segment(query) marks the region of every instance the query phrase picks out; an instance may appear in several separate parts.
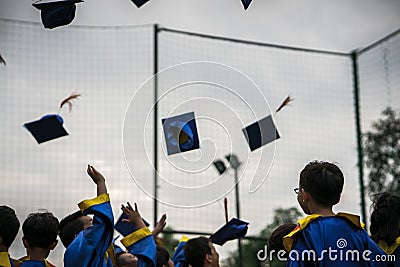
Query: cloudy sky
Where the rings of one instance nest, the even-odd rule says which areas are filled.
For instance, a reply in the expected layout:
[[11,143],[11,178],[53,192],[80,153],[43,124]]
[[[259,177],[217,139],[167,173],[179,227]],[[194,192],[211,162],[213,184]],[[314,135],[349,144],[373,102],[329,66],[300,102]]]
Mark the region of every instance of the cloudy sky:
[[[399,27],[400,20],[399,16],[400,4],[398,0],[350,0],[325,1],[311,0],[254,0],[246,12],[238,0],[152,0],[139,9],[127,0],[88,0],[78,5],[76,17],[73,23],[79,25],[130,25],[158,23],[166,27],[197,32],[278,44],[347,52],[358,47],[363,47],[395,30]],[[39,11],[31,6],[32,1],[26,0],[11,1],[7,0],[0,0],[0,16],[5,18],[35,21],[40,21]]]
[[[0,0],[0,18],[35,22],[28,23],[0,20],[0,51],[9,64],[0,69],[1,90],[6,93],[0,101],[2,127],[1,177],[6,177],[0,192],[2,202],[15,208],[21,220],[37,208],[48,208],[60,218],[73,211],[77,202],[94,194],[94,187],[85,173],[86,164],[91,163],[106,175],[116,216],[120,215],[119,204],[128,200],[138,202],[144,217],[152,222],[152,142],[152,27],[147,24],[158,23],[167,28],[284,45],[344,52],[369,45],[400,27],[400,2],[363,0],[345,1],[279,1],[255,0],[246,12],[238,0],[153,0],[139,9],[127,0],[88,0],[78,5],[76,17],[71,26],[45,31],[40,24],[40,13],[27,1]],[[160,212],[168,212],[169,225],[176,229],[211,232],[223,223],[222,201],[212,202],[227,193],[230,200],[230,217],[234,217],[234,194],[228,192],[232,185],[232,172],[218,177],[209,162],[232,152],[239,155],[244,164],[240,172],[241,182],[242,218],[251,222],[249,233],[254,235],[270,221],[273,208],[297,206],[292,189],[297,185],[298,171],[310,160],[318,158],[338,162],[348,179],[339,210],[359,213],[359,202],[351,72],[351,63],[347,57],[311,54],[211,41],[162,31],[160,35],[160,69],[191,61],[210,61],[218,64],[202,63],[172,68],[160,75],[160,95],[166,94],[160,101],[160,118],[192,111],[196,113],[202,149],[176,157],[165,157],[163,135],[159,130],[160,162],[160,199],[171,205],[160,205]],[[72,113],[61,111],[70,136],[38,146],[21,125],[48,113],[55,113],[59,102],[73,90],[79,90],[83,95]],[[282,139],[250,154],[240,129],[269,114],[289,92],[296,101],[275,118]],[[58,266],[63,251],[61,243],[51,258]],[[255,194],[247,193],[252,179],[261,186]],[[23,249],[18,239],[13,249],[15,255],[22,256]],[[178,84],[199,80],[208,82],[179,87],[169,92]],[[104,28],[90,26],[117,26],[121,25],[146,25],[141,27]],[[236,248],[232,241],[226,249],[218,248],[224,252]],[[203,206],[190,209],[181,206]]]

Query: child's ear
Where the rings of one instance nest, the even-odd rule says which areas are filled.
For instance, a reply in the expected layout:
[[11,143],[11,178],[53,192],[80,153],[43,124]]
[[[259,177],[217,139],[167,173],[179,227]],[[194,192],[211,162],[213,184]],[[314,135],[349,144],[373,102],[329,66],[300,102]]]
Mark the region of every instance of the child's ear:
[[310,194],[303,189],[305,188],[301,188],[302,194],[302,200],[303,202],[309,200],[310,198]]
[[50,250],[54,250],[54,249],[57,245],[58,244],[58,240],[56,240],[51,244],[50,249]]
[[23,237],[22,239],[24,247],[27,248],[29,247],[29,244],[27,240],[25,240],[27,239]]
[[210,263],[212,262],[212,255],[210,254],[206,254],[205,260]]

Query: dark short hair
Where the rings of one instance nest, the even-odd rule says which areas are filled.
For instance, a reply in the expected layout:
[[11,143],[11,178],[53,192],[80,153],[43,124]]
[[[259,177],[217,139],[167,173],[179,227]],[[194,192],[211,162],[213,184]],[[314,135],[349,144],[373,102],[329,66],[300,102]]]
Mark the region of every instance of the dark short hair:
[[385,241],[388,245],[392,245],[395,242],[396,238],[400,236],[400,231],[399,227],[400,221],[400,196],[385,192],[374,196],[376,197],[372,205],[373,211],[371,215],[371,223],[370,230],[372,238],[377,242],[381,241]]
[[18,219],[14,210],[7,206],[4,205],[0,206],[0,236],[2,239],[2,244],[7,247],[10,247],[13,242],[17,236],[20,225],[20,223]]
[[24,222],[22,228],[24,239],[28,242],[30,247],[48,248],[51,245],[56,241],[59,230],[59,222],[57,218],[50,212],[45,210],[29,214],[27,218]]
[[275,252],[277,252],[281,250],[285,250],[285,248],[283,244],[283,237],[290,233],[297,225],[293,223],[285,223],[276,228],[271,234],[268,240],[268,245],[269,251],[275,250]]
[[325,206],[332,206],[338,203],[343,189],[344,181],[344,176],[342,172],[335,164],[323,161],[312,161],[306,165],[300,174],[300,179],[299,183],[300,187],[310,194],[318,204]]
[[71,244],[74,239],[76,234],[77,234],[84,229],[84,225],[82,220],[81,219],[83,215],[81,211],[79,210],[69,215],[60,221],[60,238],[65,248],[66,248]]
[[157,263],[156,267],[163,267],[163,265],[164,265],[168,266],[168,262],[170,258],[170,254],[169,253],[165,248],[158,246],[156,248],[156,255]]
[[206,237],[202,236],[200,237],[188,240],[186,244],[184,249],[184,253],[187,263],[189,264],[193,267],[203,267],[206,254],[211,254],[211,249],[209,245],[210,240]]

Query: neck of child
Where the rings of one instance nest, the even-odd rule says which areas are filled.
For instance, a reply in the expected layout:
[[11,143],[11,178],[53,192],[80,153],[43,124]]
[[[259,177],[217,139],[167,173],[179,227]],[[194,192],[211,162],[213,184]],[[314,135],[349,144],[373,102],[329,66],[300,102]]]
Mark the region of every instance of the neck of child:
[[318,206],[314,206],[312,210],[312,214],[319,214],[323,216],[335,216],[335,214],[332,210],[332,207],[326,207]]
[[42,261],[42,260],[46,259],[49,254],[49,249],[45,248],[29,248],[28,251],[28,253],[30,260],[38,261]]

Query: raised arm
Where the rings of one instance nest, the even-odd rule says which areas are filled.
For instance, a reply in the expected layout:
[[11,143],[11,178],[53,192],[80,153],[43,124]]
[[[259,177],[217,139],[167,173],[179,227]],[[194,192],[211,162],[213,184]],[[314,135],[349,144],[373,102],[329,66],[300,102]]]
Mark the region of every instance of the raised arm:
[[87,171],[88,175],[92,178],[93,182],[97,185],[97,196],[108,193],[107,192],[107,187],[106,189],[105,179],[103,175],[99,172],[92,166],[88,164]]
[[157,224],[154,228],[152,232],[153,237],[156,238],[159,233],[161,233],[166,225],[166,221],[167,217],[166,214],[163,214],[161,218]]
[[128,218],[129,219],[123,219],[122,221],[126,223],[129,223],[134,224],[137,229],[145,228],[146,226],[142,219],[142,218],[139,212],[138,211],[137,205],[135,202],[135,208],[134,210],[128,201],[127,206],[125,206],[122,204],[121,203],[121,208],[122,210]]

